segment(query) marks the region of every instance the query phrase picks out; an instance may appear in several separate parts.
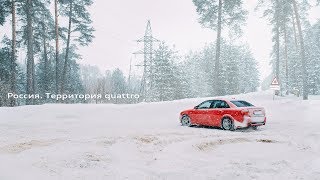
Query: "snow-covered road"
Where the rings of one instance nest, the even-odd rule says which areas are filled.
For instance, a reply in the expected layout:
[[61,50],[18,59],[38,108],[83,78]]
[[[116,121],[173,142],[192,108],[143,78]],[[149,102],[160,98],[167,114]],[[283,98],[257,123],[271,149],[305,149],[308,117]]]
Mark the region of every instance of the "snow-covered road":
[[83,179],[87,180],[148,179],[190,180],[211,179],[231,180],[240,179],[293,179],[320,180],[320,102],[319,97],[313,97],[307,102],[294,97],[277,99],[273,102],[271,92],[261,92],[243,95],[231,96],[247,100],[258,106],[262,106],[266,108],[268,118],[267,125],[256,131],[248,129],[231,132],[213,128],[181,127],[178,121],[179,112],[184,109],[192,107],[205,99],[189,99],[169,102],[153,103],[144,103],[133,105],[60,105],[27,106],[12,108],[0,108],[0,180],[57,180],[64,180]]

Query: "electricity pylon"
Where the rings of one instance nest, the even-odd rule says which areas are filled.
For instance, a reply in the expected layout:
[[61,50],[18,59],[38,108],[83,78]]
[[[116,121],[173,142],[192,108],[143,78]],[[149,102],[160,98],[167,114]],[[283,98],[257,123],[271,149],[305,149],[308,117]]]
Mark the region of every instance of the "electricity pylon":
[[139,43],[143,43],[144,45],[144,49],[134,53],[135,54],[143,54],[144,56],[144,60],[142,65],[135,65],[138,66],[143,66],[143,74],[141,82],[140,94],[143,101],[150,101],[152,88],[154,79],[153,75],[154,69],[154,61],[153,56],[154,52],[155,52],[153,48],[155,42],[159,42],[160,41],[152,36],[152,32],[150,20],[148,20],[145,32],[145,35],[141,38],[136,41]]

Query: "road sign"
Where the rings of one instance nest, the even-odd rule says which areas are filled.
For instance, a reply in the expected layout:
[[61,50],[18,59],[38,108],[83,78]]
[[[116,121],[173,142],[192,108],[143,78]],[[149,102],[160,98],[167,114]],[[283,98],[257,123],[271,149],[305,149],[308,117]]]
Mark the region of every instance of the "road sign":
[[270,88],[272,90],[280,90],[280,86],[278,85],[271,85]]
[[275,77],[272,82],[271,85],[279,85],[279,83],[276,77]]
[[276,77],[272,80],[271,86],[270,84],[270,89],[275,90],[280,90],[280,86],[279,82]]

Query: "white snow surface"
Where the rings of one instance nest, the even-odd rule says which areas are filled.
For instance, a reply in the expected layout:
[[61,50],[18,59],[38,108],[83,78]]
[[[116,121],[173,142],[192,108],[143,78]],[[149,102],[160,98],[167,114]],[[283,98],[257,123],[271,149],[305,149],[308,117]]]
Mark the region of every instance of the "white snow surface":
[[160,179],[177,180],[210,179],[214,180],[261,179],[292,180],[297,179],[320,180],[320,133],[319,129],[320,121],[320,100],[319,96],[310,97],[309,101],[303,101],[299,98],[293,97],[277,97],[272,101],[272,91],[266,91],[226,97],[233,97],[249,101],[257,106],[265,107],[267,114],[267,124],[257,130],[250,129],[244,129],[233,131],[224,131],[217,128],[193,127],[182,127],[179,122],[179,112],[192,107],[209,98],[176,100],[178,101],[151,103],[143,103],[132,105],[111,105],[77,104],[71,105],[51,104],[36,106],[27,106],[11,108],[0,108],[0,180],[110,180],[124,179],[145,180],[156,180]]

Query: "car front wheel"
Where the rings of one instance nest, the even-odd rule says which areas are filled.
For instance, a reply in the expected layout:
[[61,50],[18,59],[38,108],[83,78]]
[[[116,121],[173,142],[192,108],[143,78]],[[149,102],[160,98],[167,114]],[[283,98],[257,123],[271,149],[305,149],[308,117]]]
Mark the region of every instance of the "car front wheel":
[[181,118],[181,125],[184,126],[189,126],[189,128],[192,124],[191,125],[191,120],[189,116],[187,115],[183,115]]
[[233,131],[234,129],[233,121],[229,118],[223,118],[222,121],[222,129],[227,130]]

